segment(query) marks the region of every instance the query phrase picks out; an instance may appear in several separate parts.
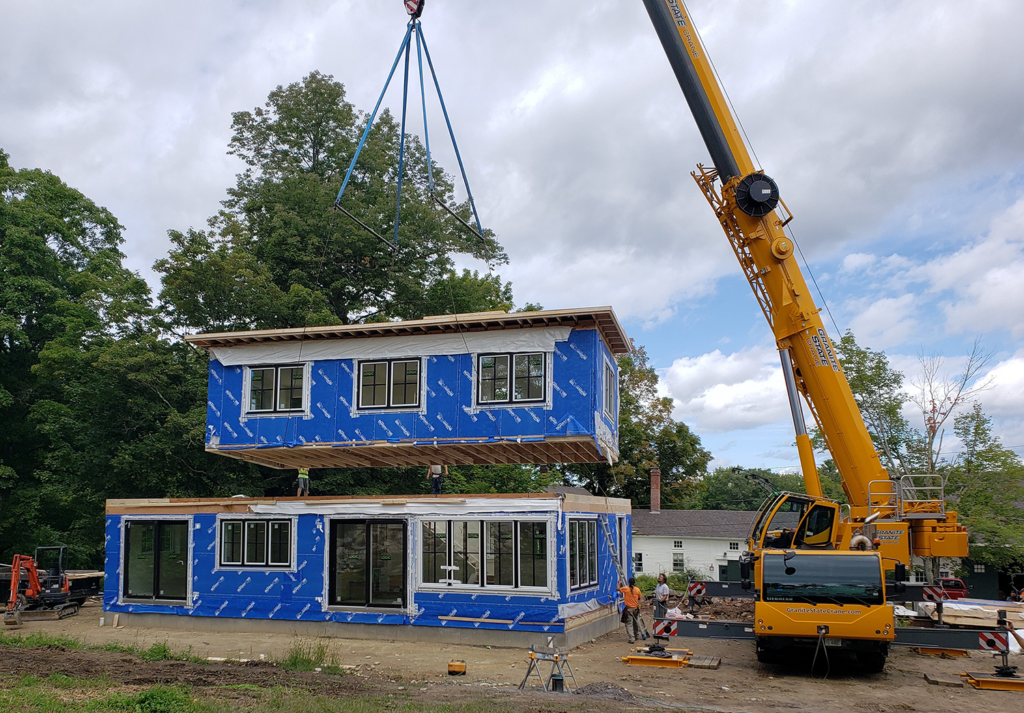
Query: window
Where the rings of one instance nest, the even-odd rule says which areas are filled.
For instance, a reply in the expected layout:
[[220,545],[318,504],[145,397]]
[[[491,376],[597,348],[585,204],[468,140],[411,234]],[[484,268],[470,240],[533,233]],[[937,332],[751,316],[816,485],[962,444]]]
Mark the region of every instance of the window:
[[130,520],[126,522],[125,547],[123,555],[123,592],[125,598],[161,600],[185,600],[187,596],[189,549],[189,527],[187,521]]
[[973,571],[976,573],[985,573],[985,564],[974,563],[973,567]]
[[222,520],[220,524],[220,567],[289,567],[291,563],[291,536],[292,524],[290,520]]
[[263,367],[249,368],[249,393],[248,412],[264,412],[268,413],[305,410],[305,367],[296,365],[281,367]]
[[616,387],[616,380],[615,373],[611,366],[605,361],[604,368],[604,412],[609,418],[614,420],[617,414],[615,393]]
[[379,520],[336,520],[331,522],[330,535],[328,600],[331,605],[369,607],[404,607],[406,600],[406,526],[402,521]]
[[519,568],[520,586],[528,587],[547,587],[547,556],[546,523],[538,522],[524,522],[519,524]]
[[486,573],[486,583],[490,586],[513,586],[514,580],[514,522],[487,522]]
[[683,549],[683,541],[681,540],[674,540],[673,543],[673,549]]
[[884,604],[884,591],[879,559],[872,557],[855,557],[817,553],[802,554],[798,552],[793,556],[778,554],[764,555],[762,562],[763,590],[762,597],[765,602],[829,603],[838,605],[857,604],[868,606]]
[[740,550],[740,546],[738,542],[730,542],[729,545],[729,550],[736,551]]
[[593,520],[568,520],[568,542],[570,585],[570,589],[578,589],[596,585],[598,581],[597,552],[597,522]]
[[685,570],[684,553],[673,553],[672,558],[673,556],[673,572],[681,573]]
[[480,404],[538,401],[545,400],[545,353],[530,353],[528,354],[500,354],[480,356],[478,373],[479,389],[478,400]]
[[431,520],[422,522],[421,557],[422,584],[432,585],[517,588],[522,587],[548,587],[548,560],[547,523],[527,521]]
[[394,361],[363,362],[359,364],[360,379],[359,384],[359,408],[382,408],[415,407],[419,405],[420,385],[420,360],[397,360]]
[[643,557],[642,553],[638,552],[633,552],[633,568],[635,573],[643,573]]

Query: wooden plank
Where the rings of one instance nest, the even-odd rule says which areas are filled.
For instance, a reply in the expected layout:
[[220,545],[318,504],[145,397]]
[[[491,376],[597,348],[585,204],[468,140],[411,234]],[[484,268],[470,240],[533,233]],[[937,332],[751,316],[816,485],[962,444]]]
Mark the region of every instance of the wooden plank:
[[508,625],[514,623],[513,620],[475,618],[451,616],[439,616],[437,619],[451,621],[476,622],[484,623],[488,622],[493,623],[499,623]]
[[963,688],[964,686],[963,680],[959,676],[955,676],[940,674],[924,673],[923,678],[930,684],[944,687]]

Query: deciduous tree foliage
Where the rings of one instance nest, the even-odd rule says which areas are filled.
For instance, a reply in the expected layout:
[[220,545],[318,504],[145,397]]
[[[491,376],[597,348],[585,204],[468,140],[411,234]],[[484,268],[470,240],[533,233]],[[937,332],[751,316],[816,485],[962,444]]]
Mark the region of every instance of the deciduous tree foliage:
[[971,559],[1006,569],[1024,564],[1024,465],[1014,452],[1004,447],[991,432],[991,419],[983,413],[981,405],[975,401],[971,410],[954,417],[954,430],[963,448],[948,469],[947,488],[959,514],[968,529],[971,541]]
[[650,507],[650,468],[659,467],[661,471],[662,508],[681,507],[691,499],[691,491],[698,479],[706,473],[711,454],[701,446],[700,438],[683,423],[671,418],[672,400],[657,394],[658,377],[642,346],[633,345],[630,353],[619,357],[619,460],[613,467],[606,464],[572,464],[563,467],[567,483],[582,486],[596,495],[629,498],[635,507]]
[[[0,150],[0,447],[0,562],[37,545],[69,544],[76,567],[102,564],[105,498],[294,494],[295,472],[261,468],[204,452],[207,355],[180,341],[181,332],[234,330],[419,317],[427,314],[513,308],[511,286],[493,274],[454,270],[453,255],[464,252],[500,266],[508,260],[490,232],[481,241],[432,204],[427,187],[425,154],[415,138],[409,138],[399,245],[395,252],[331,208],[366,117],[345,101],[343,85],[315,71],[300,82],[273,90],[265,107],[235,114],[230,149],[246,166],[208,230],[172,230],[170,254],[155,264],[163,285],[155,307],[145,281],[122,265],[122,228],[114,216],[45,170],[14,170]],[[393,230],[399,130],[387,113],[378,119],[345,195],[344,206],[386,236]],[[350,470],[313,471],[313,493],[429,492],[422,468],[391,471]],[[455,469],[446,488],[455,493],[538,489],[548,484],[534,469],[513,467]],[[436,194],[467,220],[468,207],[455,204],[451,179],[435,166]]]

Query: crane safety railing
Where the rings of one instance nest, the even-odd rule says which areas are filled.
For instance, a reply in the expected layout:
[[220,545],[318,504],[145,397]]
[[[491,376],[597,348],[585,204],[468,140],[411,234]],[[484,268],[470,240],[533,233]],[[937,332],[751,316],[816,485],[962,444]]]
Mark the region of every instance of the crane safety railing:
[[898,485],[895,480],[871,480],[868,485],[868,494],[869,506],[872,512],[879,511],[881,519],[888,520],[897,518],[899,513],[899,502]]
[[941,517],[945,517],[944,482],[942,476],[937,474],[902,475],[899,480],[899,518],[904,519],[917,519]]

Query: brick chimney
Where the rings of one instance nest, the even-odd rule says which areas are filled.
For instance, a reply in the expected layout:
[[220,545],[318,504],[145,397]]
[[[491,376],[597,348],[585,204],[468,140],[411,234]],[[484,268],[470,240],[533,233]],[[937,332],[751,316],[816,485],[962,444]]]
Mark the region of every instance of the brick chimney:
[[660,498],[661,494],[660,481],[660,468],[652,468],[650,472],[650,514],[656,514],[660,512]]

